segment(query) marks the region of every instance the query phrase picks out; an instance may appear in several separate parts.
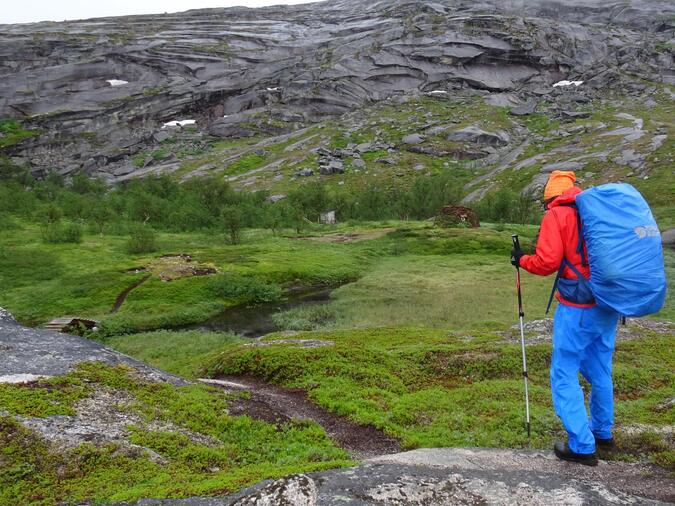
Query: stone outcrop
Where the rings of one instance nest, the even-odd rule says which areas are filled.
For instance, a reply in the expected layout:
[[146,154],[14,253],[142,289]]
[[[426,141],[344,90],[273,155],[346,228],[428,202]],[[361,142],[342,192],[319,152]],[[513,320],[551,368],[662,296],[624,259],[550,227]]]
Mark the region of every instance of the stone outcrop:
[[418,450],[375,458],[355,468],[292,476],[262,483],[229,497],[139,501],[137,506],[196,506],[293,505],[322,506],[353,505],[440,506],[485,504],[522,506],[564,504],[590,504],[599,505],[622,504],[652,505],[663,504],[673,499],[671,490],[672,478],[665,477],[663,472],[649,477],[644,466],[624,463],[603,463],[595,469],[558,461],[550,451],[440,448]]
[[[588,0],[485,1],[455,0],[382,0],[366,4],[356,0],[332,0],[320,3],[252,9],[242,8],[192,10],[185,13],[22,25],[4,25],[0,31],[0,117],[16,118],[41,133],[5,150],[5,154],[39,174],[54,170],[66,175],[79,171],[113,180],[144,172],[130,160],[166,139],[166,129],[197,130],[225,138],[290,132],[304,124],[355,110],[363,105],[407,93],[448,93],[467,86],[500,95],[511,92],[541,96],[566,93],[551,85],[566,78],[585,81],[584,102],[605,88],[628,89],[634,76],[667,83],[674,82],[672,52],[658,49],[673,37],[673,3],[661,0],[637,0],[601,4]],[[182,121],[182,126],[162,128],[171,121]],[[530,106],[515,111],[529,113]],[[570,109],[567,116],[580,114]]]
[[0,307],[0,348],[4,357],[0,363],[0,382],[15,375],[29,375],[33,377],[53,376],[66,374],[72,367],[79,363],[100,361],[112,365],[124,364],[132,367],[145,377],[155,381],[164,381],[177,385],[186,385],[186,381],[176,376],[164,372],[91,340],[71,335],[44,330],[23,327],[15,321],[9,312]]

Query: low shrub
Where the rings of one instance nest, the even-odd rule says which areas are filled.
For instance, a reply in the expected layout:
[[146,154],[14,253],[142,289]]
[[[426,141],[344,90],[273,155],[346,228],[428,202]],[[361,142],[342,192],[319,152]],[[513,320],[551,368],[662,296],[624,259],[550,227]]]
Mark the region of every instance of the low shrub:
[[157,250],[156,239],[156,234],[152,228],[142,225],[131,227],[130,235],[126,245],[126,249],[128,253],[132,254],[149,253]]
[[48,243],[82,243],[83,227],[78,223],[72,223],[64,224],[57,222],[44,227],[42,233],[43,240]]
[[335,320],[337,314],[336,309],[328,305],[316,305],[293,308],[289,310],[274,314],[272,318],[275,324],[282,330],[306,331],[311,330],[315,330],[325,326]]
[[241,300],[247,302],[261,303],[278,301],[282,296],[282,288],[278,285],[269,283],[256,277],[238,275],[230,273],[226,273],[212,278],[207,285],[208,289],[214,296],[229,299]]

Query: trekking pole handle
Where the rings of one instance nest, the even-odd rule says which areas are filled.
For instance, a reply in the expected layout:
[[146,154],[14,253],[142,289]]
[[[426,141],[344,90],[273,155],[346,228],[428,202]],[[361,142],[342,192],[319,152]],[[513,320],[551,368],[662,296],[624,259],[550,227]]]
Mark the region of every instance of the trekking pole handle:
[[520,246],[518,234],[512,234],[512,241],[514,248],[514,249],[519,250],[522,248]]

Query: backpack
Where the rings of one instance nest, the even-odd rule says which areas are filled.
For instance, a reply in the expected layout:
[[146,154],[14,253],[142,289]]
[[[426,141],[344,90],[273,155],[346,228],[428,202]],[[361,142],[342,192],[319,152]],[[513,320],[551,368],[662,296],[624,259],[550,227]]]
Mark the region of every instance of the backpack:
[[638,317],[659,311],[665,302],[666,282],[661,236],[648,204],[633,186],[623,183],[609,183],[586,190],[578,194],[573,205],[577,211],[577,221],[580,228],[578,251],[582,256],[582,262],[590,264],[590,279],[586,279],[572,263],[564,259],[555,281],[549,304],[549,309],[556,287],[567,280],[560,277],[565,267],[569,267],[576,275],[579,292],[590,295],[599,306],[611,309],[623,316]]

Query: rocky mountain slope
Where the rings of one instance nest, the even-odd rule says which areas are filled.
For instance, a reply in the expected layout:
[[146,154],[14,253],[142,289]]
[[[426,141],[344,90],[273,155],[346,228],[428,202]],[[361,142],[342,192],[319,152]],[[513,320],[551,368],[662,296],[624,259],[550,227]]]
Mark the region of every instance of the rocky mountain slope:
[[[482,119],[493,120],[510,106],[514,121],[499,126],[507,131],[494,139],[475,134],[480,125],[466,124],[474,129],[449,136],[447,116],[419,122],[419,127],[439,126],[432,135],[444,135],[443,142],[478,144],[488,149],[456,151],[457,146],[418,146],[409,168],[425,163],[424,157],[441,157],[443,161],[488,158],[470,166],[477,179],[466,190],[469,201],[485,192],[482,183],[527,150],[522,141],[531,141],[526,123],[514,120],[542,113],[547,120],[577,122],[599,101],[611,96],[634,100],[639,108],[672,105],[674,77],[673,62],[674,7],[669,1],[637,0],[599,5],[589,0],[521,2],[449,0],[429,1],[386,0],[365,4],[354,0],[333,0],[311,4],[253,9],[240,8],[197,10],[179,14],[112,18],[67,22],[1,26],[0,35],[0,118],[5,118],[0,148],[14,164],[27,166],[37,175],[53,170],[65,175],[81,171],[114,181],[154,172],[178,171],[184,178],[213,171],[242,173],[275,162],[273,184],[305,167],[317,172],[344,154],[310,152],[331,147],[331,134],[348,137],[371,117],[381,119],[378,104],[393,104],[394,109],[425,94],[447,107],[460,105],[475,113],[474,97],[485,100]],[[652,139],[667,132],[650,132],[651,151],[620,145],[621,166],[638,165],[646,153],[658,149],[666,138]],[[362,151],[395,151],[397,142],[361,147],[361,152],[352,152],[359,143],[353,142],[347,159],[324,170],[324,174],[342,173]],[[641,138],[637,121],[627,115],[612,119],[620,124],[606,135]],[[285,154],[295,149],[304,157],[269,157],[270,146]],[[290,158],[293,164],[280,178],[278,169]],[[408,139],[406,145],[421,144],[428,136]],[[251,137],[257,143],[235,141]],[[163,126],[178,121],[182,126]],[[314,167],[295,166],[313,162]]]

